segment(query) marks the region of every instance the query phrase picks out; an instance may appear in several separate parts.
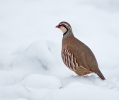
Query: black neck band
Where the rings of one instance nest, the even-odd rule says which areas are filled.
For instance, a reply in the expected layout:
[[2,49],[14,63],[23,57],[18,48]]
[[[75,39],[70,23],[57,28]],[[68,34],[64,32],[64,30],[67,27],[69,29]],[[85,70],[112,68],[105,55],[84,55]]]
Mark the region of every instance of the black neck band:
[[63,36],[68,32],[68,28],[64,26],[67,30],[66,31],[63,35]]

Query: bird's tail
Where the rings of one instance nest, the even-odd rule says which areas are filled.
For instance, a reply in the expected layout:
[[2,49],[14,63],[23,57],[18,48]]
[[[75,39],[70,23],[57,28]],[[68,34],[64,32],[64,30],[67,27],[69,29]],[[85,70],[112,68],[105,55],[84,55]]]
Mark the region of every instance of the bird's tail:
[[99,69],[98,72],[95,73],[103,80],[106,80],[104,76],[103,75]]

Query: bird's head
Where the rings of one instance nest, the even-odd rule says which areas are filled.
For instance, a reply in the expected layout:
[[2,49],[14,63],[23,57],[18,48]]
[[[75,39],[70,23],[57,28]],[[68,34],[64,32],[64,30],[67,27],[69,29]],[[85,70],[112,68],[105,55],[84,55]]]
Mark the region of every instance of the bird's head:
[[55,27],[58,28],[64,33],[62,34],[66,34],[68,31],[72,31],[72,29],[69,23],[64,21],[61,22]]

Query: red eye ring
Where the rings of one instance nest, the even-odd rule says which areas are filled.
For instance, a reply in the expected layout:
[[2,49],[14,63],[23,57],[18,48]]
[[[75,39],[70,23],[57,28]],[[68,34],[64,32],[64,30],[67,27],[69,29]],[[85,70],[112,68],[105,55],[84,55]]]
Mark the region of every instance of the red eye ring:
[[56,28],[60,28],[61,26],[66,27],[64,24],[60,24],[56,26]]
[[60,26],[64,26],[65,28],[65,25],[64,24],[60,24]]

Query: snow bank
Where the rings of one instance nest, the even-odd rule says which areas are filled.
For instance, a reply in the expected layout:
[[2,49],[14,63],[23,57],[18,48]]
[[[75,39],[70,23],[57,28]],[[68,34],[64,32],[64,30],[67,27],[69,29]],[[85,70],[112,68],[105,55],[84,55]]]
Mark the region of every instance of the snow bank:
[[49,76],[37,74],[34,74],[30,75],[24,79],[23,83],[22,81],[23,86],[33,88],[39,89],[42,88],[54,89],[58,89],[62,87],[62,85],[61,81],[57,78],[53,76]]

